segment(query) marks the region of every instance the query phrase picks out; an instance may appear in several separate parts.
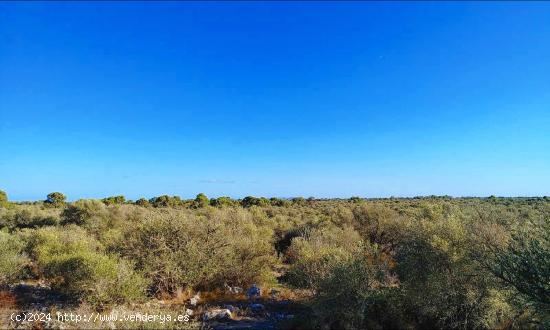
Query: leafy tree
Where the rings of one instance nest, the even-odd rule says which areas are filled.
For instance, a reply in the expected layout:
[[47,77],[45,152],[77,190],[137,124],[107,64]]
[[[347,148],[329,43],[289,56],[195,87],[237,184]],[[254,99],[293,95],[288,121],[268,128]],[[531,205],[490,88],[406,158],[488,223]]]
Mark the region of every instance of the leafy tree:
[[270,205],[270,201],[266,198],[264,197],[256,198],[258,197],[248,196],[241,201],[241,205],[246,208],[253,206],[266,206]]
[[103,202],[107,205],[121,204],[125,203],[126,200],[124,196],[120,195],[118,196],[113,196],[102,199]]
[[194,206],[197,208],[203,208],[209,205],[209,200],[207,196],[203,193],[199,193],[196,197],[194,201]]
[[476,253],[477,260],[506,286],[513,287],[524,299],[528,305],[534,306],[536,311],[546,314],[544,322],[550,325],[550,218],[532,219],[521,225],[511,234],[507,242],[498,241],[499,233],[495,230],[486,232],[481,252]]
[[66,201],[66,196],[63,194],[59,192],[53,192],[49,194],[48,194],[45,202],[50,204],[53,205],[60,205],[65,203]]
[[161,196],[155,197],[149,200],[150,203],[155,207],[172,207],[183,206],[184,202],[179,196],[175,196],[171,197],[167,195],[163,195]]
[[252,205],[257,205],[259,201],[259,199],[255,197],[251,196],[246,196],[241,202],[242,207],[246,208],[249,207],[254,206]]
[[138,199],[135,203],[135,204],[143,207],[147,207],[151,206],[151,204],[148,200],[144,198],[142,198]]
[[210,205],[217,207],[229,206],[236,205],[234,204],[238,203],[229,197],[227,197],[223,196],[225,197],[214,198],[210,200]]

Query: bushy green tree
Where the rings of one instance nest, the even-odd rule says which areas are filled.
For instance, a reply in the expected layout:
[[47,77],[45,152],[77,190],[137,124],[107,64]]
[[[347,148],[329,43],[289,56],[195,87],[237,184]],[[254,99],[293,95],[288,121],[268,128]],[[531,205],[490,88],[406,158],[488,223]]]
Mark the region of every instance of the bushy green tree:
[[103,202],[107,205],[123,204],[126,200],[124,196],[120,195],[118,196],[113,196],[102,199]]
[[247,208],[253,206],[260,206],[264,207],[270,205],[270,201],[266,198],[264,197],[256,198],[258,197],[248,196],[241,201],[241,205],[245,208]]
[[210,202],[207,196],[203,193],[199,193],[196,197],[194,201],[194,207],[199,208],[203,208],[209,205],[210,203]]
[[174,196],[162,195],[163,196],[154,197],[149,200],[150,204],[155,207],[179,207],[184,205],[184,201],[178,196]]
[[148,200],[144,198],[139,198],[141,199],[136,200],[135,204],[143,207],[147,207],[151,206],[151,204]]
[[59,192],[53,192],[49,194],[48,194],[45,202],[51,205],[58,206],[64,204],[66,201],[66,196],[63,194]]
[[233,206],[238,204],[238,202],[229,197],[222,196],[224,197],[212,198],[210,201],[210,205],[217,207],[226,207]]

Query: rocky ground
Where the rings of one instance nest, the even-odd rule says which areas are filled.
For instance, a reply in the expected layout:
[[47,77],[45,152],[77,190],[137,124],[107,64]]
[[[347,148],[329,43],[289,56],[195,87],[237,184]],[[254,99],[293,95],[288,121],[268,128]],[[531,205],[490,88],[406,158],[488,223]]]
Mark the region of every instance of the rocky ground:
[[[142,305],[134,306],[119,306],[103,313],[131,313],[137,311],[144,313],[170,313],[185,314],[189,316],[189,322],[182,323],[146,324],[126,323],[107,321],[91,323],[66,321],[60,321],[55,316],[57,312],[90,315],[95,312],[91,308],[68,300],[45,285],[38,283],[27,283],[17,284],[0,292],[0,328],[23,329],[75,329],[94,328],[99,329],[108,328],[112,329],[125,328],[195,328],[220,329],[276,329],[288,323],[305,308],[299,301],[271,294],[258,295],[251,297],[243,293],[238,294],[193,296],[189,299],[179,300],[152,300]],[[53,315],[51,320],[13,321],[13,314],[31,313],[43,313]]]

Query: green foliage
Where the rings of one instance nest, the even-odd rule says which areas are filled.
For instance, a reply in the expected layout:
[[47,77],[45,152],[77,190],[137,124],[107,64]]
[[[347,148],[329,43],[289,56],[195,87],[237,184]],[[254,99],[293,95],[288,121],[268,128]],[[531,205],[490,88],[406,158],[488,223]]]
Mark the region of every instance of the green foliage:
[[64,225],[71,224],[82,225],[86,225],[90,223],[94,217],[102,214],[106,217],[105,211],[105,207],[101,201],[90,199],[82,199],[84,200],[79,200],[74,203],[68,205],[63,211],[61,215],[61,224]]
[[191,290],[205,291],[222,289],[225,283],[245,287],[253,282],[269,288],[274,282],[274,274],[280,274],[281,285],[312,295],[304,302],[308,307],[307,319],[294,327],[369,329],[374,328],[548,328],[550,321],[548,308],[550,204],[547,198],[453,198],[446,196],[432,196],[412,198],[333,200],[296,198],[292,201],[276,198],[268,199],[249,196],[238,202],[226,196],[209,200],[200,193],[194,201],[164,195],[152,199],[120,204],[121,198],[112,197],[101,200],[81,200],[71,203],[56,201],[49,203],[10,203],[9,208],[0,208],[0,277],[3,285],[13,283],[23,273],[50,283],[53,289],[99,308],[140,300],[145,296]]
[[156,197],[150,199],[149,201],[152,206],[157,207],[177,207],[182,206],[184,205],[184,201],[178,196],[174,196],[172,197],[167,195],[164,195]]
[[51,205],[58,206],[64,204],[66,201],[66,196],[63,194],[59,192],[53,192],[49,194],[48,194],[45,202]]
[[216,207],[225,207],[234,206],[238,205],[238,202],[234,200],[229,197],[219,197],[217,198],[212,198],[210,201],[210,205]]
[[0,207],[7,207],[8,203],[8,197],[6,192],[2,190],[0,190]]
[[54,209],[45,209],[29,206],[21,206],[17,207],[11,207],[8,209],[4,209],[0,210],[0,228],[6,228],[10,231],[13,231],[17,229],[30,228],[35,228],[47,226],[56,226],[59,222],[59,218],[58,211]]
[[102,199],[103,203],[104,203],[107,205],[124,204],[126,201],[125,197],[121,195],[117,196],[113,196]]
[[196,197],[194,201],[194,206],[197,208],[203,208],[209,205],[210,203],[209,199],[208,198],[205,194],[201,193],[199,193]]
[[357,254],[348,259],[337,262],[327,275],[321,279],[312,306],[314,313],[313,321],[316,328],[347,329],[398,328],[403,328],[402,318],[395,318],[399,313],[391,304],[392,291],[396,290],[396,278],[392,275],[387,255],[375,246],[364,245]]
[[112,304],[139,300],[144,297],[144,293],[147,283],[140,275],[134,272],[130,263],[113,255],[107,255],[103,253],[101,244],[93,239],[83,230],[77,227],[66,227],[62,229],[42,229],[37,231],[30,237],[29,248],[38,265],[41,276],[50,281],[53,288],[75,299],[82,299],[96,307],[102,307]]
[[291,203],[290,201],[284,199],[278,198],[272,197],[274,198],[270,198],[270,203],[272,206],[285,207],[289,207]]
[[405,233],[396,249],[397,273],[401,282],[402,299],[405,304],[410,318],[416,320],[423,327],[454,328],[485,328],[490,327],[487,317],[490,308],[491,292],[491,286],[490,277],[479,269],[470,257],[470,244],[468,232],[466,225],[460,218],[454,215],[445,215],[446,211],[438,205],[432,205],[428,208],[421,208],[419,213],[420,219],[416,221],[408,223]]
[[492,274],[506,287],[510,287],[516,296],[513,302],[527,307],[526,313],[530,313],[539,321],[548,327],[550,323],[550,213],[545,213],[542,217],[531,218],[527,221],[518,224],[510,231],[506,231],[503,225],[492,223],[484,223],[477,232],[478,245],[474,255],[481,265]]
[[360,249],[362,242],[357,232],[350,228],[341,229],[336,227],[328,227],[304,232],[302,236],[294,238],[290,247],[286,253],[286,257],[292,266],[289,270],[287,277],[289,283],[297,287],[316,290],[324,279],[327,278],[335,266],[352,258]]
[[135,203],[135,205],[141,206],[143,207],[147,207],[151,206],[151,204],[148,200],[144,198],[142,198],[138,199]]
[[302,197],[295,197],[291,199],[292,203],[297,205],[301,205],[305,204],[305,199]]
[[496,261],[490,269],[499,278],[515,287],[520,293],[525,295],[529,300],[543,308],[547,309],[550,308],[550,218],[545,218],[538,221],[530,221],[514,232],[508,245],[504,251],[497,252]]
[[264,207],[270,205],[270,201],[266,198],[264,197],[256,198],[258,197],[248,196],[241,201],[241,205],[246,208],[248,208],[252,206],[257,206]]
[[200,287],[221,288],[225,282],[242,285],[263,281],[269,273],[269,267],[273,261],[273,248],[270,241],[271,233],[269,229],[256,226],[247,214],[237,210],[211,209],[206,213],[200,216],[206,219],[198,219],[196,215],[187,214],[169,215],[156,213],[134,225],[127,228],[118,246],[122,254],[135,262],[153,282],[153,289],[157,292],[175,292],[178,288],[185,287],[195,288]]
[[10,284],[21,276],[24,266],[28,263],[28,259],[24,251],[25,244],[17,236],[0,231],[0,287]]

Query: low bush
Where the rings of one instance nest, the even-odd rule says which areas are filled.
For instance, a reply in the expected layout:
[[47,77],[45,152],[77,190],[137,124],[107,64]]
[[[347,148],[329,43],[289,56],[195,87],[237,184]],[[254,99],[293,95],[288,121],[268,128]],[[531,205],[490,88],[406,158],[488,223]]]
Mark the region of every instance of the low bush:
[[154,292],[174,292],[179,288],[221,288],[225,282],[235,285],[244,285],[259,281],[269,280],[270,265],[274,262],[273,246],[271,241],[272,233],[269,228],[255,225],[249,214],[242,210],[211,209],[205,209],[203,214],[193,214],[185,212],[166,213],[162,212],[153,212],[139,222],[126,227],[117,248],[120,253],[128,258],[136,261],[140,268],[152,281]]
[[314,327],[322,329],[355,329],[390,328],[403,328],[402,318],[395,318],[399,313],[392,301],[392,296],[397,289],[397,280],[392,274],[391,265],[388,261],[388,257],[378,247],[367,244],[361,247],[360,251],[350,259],[337,262],[319,282],[315,298],[312,303]]
[[103,307],[110,304],[130,302],[143,298],[147,283],[140,275],[135,272],[127,261],[112,255],[107,255],[103,253],[100,243],[91,238],[83,229],[71,226],[58,229],[53,228],[37,230],[30,236],[29,247],[32,255],[36,261],[41,276],[49,281],[54,289],[74,299],[80,299],[98,307]]
[[8,209],[4,209],[0,208],[0,228],[5,228],[11,231],[26,228],[36,228],[48,226],[54,226],[59,224],[59,210],[48,208],[44,208],[37,206],[25,205],[27,206],[12,207]]
[[297,237],[293,239],[291,245],[286,252],[286,259],[292,265],[286,276],[288,282],[296,287],[316,290],[322,281],[329,276],[334,267],[351,259],[360,250],[362,243],[360,236],[356,231],[349,227],[342,229],[332,226],[328,227],[313,229],[304,231],[301,237]]
[[25,244],[19,237],[2,231],[0,231],[0,287],[10,284],[21,276],[24,267],[28,262],[28,258],[24,252]]

